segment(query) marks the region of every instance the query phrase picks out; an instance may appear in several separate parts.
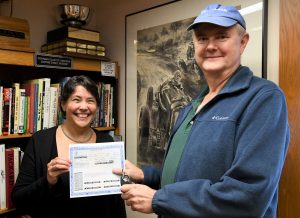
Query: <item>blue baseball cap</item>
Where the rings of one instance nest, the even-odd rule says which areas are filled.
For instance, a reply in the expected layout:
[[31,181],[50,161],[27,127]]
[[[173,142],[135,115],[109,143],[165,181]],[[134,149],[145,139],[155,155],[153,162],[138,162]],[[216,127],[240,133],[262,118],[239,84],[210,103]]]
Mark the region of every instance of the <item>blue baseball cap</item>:
[[246,24],[244,19],[237,9],[233,6],[223,6],[219,4],[212,4],[208,6],[202,11],[201,11],[197,18],[194,21],[187,29],[188,30],[194,29],[195,28],[197,24],[204,23],[210,23],[221,26],[225,27],[229,27],[234,25],[238,22],[245,30],[246,28]]

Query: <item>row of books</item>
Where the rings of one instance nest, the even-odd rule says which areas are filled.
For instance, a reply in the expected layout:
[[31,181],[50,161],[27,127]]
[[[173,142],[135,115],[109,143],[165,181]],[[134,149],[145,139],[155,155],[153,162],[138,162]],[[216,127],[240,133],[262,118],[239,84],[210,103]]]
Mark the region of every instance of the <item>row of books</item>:
[[[63,123],[62,113],[60,111],[60,95],[62,87],[70,77],[65,77],[57,83],[51,83],[51,78],[42,78],[25,81],[24,83],[13,83],[7,86],[0,86],[0,135],[32,133],[44,129],[50,128]],[[113,113],[113,92],[114,88],[111,84],[107,84],[100,82],[97,83],[99,90],[101,104],[96,114],[96,117],[93,123],[93,127],[109,127],[114,125]]]
[[16,134],[31,133],[57,125],[57,116],[58,94],[58,88],[57,84],[50,84],[50,78],[41,78],[26,81],[22,84],[18,83],[7,84],[4,86],[0,86],[0,107],[3,110],[0,110],[0,133],[3,135]]
[[5,144],[0,144],[0,210],[5,209],[9,209],[13,208],[13,205],[11,199],[11,193],[16,180],[19,173],[19,169],[21,161],[23,156],[23,151],[18,147],[5,148]]

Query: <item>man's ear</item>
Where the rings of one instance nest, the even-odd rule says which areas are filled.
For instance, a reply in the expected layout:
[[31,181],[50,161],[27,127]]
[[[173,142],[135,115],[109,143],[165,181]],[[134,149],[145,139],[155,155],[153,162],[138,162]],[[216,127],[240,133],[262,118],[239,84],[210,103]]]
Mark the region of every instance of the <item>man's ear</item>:
[[246,32],[241,38],[241,42],[240,53],[242,54],[244,51],[246,47],[249,40],[249,33]]

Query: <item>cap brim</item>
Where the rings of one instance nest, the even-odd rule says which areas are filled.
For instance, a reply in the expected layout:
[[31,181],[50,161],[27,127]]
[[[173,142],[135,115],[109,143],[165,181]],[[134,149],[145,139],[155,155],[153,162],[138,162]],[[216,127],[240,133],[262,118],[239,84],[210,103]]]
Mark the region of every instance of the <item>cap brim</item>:
[[214,24],[219,26],[228,27],[235,25],[237,22],[238,21],[225,17],[204,17],[206,18],[201,18],[197,19],[196,17],[195,21],[186,29],[189,30],[194,29],[196,26],[197,25],[201,23],[209,23]]

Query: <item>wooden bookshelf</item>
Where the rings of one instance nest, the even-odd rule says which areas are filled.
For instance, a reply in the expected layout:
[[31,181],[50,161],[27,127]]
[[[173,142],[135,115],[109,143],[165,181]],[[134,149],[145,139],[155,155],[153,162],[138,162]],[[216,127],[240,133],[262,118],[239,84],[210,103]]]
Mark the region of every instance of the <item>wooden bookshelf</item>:
[[[60,78],[77,75],[86,75],[96,81],[101,81],[112,84],[116,89],[114,93],[117,94],[118,72],[116,72],[116,77],[105,77],[101,76],[101,61],[94,59],[88,59],[77,57],[72,57],[72,69],[62,69],[39,67],[35,66],[35,50],[28,48],[18,48],[10,46],[0,46],[0,80],[10,80],[16,82],[21,82],[25,80],[48,77],[51,78],[51,82],[57,82]],[[4,143],[6,147],[15,146],[19,146],[22,150],[25,148],[28,141],[32,136],[32,134],[20,134],[0,135],[0,142]],[[117,133],[118,129],[117,124],[117,117],[115,117],[115,122],[114,126],[108,127],[97,127],[94,129],[101,131],[114,131]],[[12,209],[0,209],[0,217],[9,217],[17,212],[13,207]],[[117,98],[116,96],[114,105],[117,109]],[[102,60],[107,61],[107,58]]]

